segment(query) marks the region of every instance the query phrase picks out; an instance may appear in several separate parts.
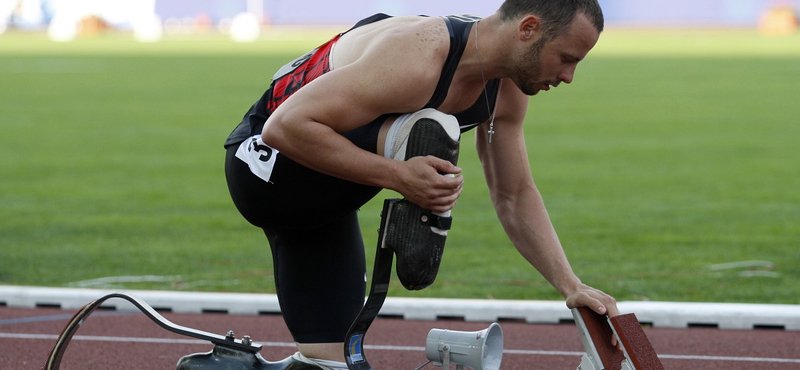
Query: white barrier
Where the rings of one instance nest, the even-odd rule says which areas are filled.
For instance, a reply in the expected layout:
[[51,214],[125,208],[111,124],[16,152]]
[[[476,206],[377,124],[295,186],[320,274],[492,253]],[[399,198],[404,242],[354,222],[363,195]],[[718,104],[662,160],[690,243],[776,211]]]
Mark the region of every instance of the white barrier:
[[[622,313],[635,313],[640,322],[659,328],[684,328],[694,326],[710,326],[727,329],[781,328],[792,331],[800,331],[800,305],[728,303],[639,302],[635,301],[624,301],[617,304]],[[562,301],[485,300],[471,299],[404,298],[388,297],[380,312],[380,316],[393,316],[411,320],[435,320],[439,318],[456,318],[471,322],[492,322],[506,320],[523,320],[528,323],[547,323],[551,324],[573,321],[572,314]],[[139,298],[157,309],[180,313],[225,312],[236,315],[254,315],[281,312],[275,294],[219,293],[132,290],[121,290]],[[58,307],[67,310],[76,310],[89,302],[116,290],[97,289],[28,287],[19,286],[0,286],[0,304],[13,308]],[[103,306],[122,310],[134,309],[128,302],[111,300]]]

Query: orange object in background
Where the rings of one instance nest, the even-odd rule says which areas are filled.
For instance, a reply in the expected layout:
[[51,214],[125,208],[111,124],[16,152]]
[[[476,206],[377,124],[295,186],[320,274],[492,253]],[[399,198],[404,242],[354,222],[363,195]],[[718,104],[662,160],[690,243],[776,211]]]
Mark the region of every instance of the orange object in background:
[[797,11],[790,6],[779,6],[763,13],[759,19],[758,26],[759,31],[766,35],[788,35],[797,31],[800,22],[798,19]]
[[83,37],[90,37],[97,36],[103,33],[111,28],[104,20],[97,16],[92,15],[82,18],[80,21],[79,31],[79,35]]

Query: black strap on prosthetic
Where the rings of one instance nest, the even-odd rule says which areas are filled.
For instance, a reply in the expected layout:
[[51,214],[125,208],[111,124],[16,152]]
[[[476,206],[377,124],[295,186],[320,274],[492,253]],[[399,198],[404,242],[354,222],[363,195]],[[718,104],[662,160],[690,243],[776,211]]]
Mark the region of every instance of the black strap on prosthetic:
[[82,323],[92,312],[110,298],[121,298],[131,303],[149,318],[163,328],[174,333],[208,341],[212,343],[248,353],[254,354],[261,350],[262,345],[248,344],[244,343],[240,340],[194,329],[174,324],[162,316],[151,307],[139,299],[124,293],[111,293],[91,302],[81,308],[69,321],[49,354],[43,370],[55,370],[59,369],[63,356],[70,341]]
[[378,314],[387,296],[392,269],[393,253],[390,249],[382,248],[384,233],[391,209],[393,204],[399,201],[399,199],[386,199],[382,210],[378,241],[372,280],[368,297],[364,306],[348,331],[344,344],[344,352],[347,365],[350,370],[371,370],[372,368],[365,357],[363,349],[364,337],[368,329]]

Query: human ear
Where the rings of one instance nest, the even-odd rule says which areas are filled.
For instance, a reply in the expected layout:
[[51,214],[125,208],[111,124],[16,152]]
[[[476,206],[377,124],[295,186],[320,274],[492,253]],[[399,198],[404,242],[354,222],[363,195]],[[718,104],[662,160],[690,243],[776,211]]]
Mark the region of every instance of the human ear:
[[520,20],[519,25],[518,33],[521,41],[526,41],[538,38],[541,32],[541,20],[538,16],[532,15],[527,15]]

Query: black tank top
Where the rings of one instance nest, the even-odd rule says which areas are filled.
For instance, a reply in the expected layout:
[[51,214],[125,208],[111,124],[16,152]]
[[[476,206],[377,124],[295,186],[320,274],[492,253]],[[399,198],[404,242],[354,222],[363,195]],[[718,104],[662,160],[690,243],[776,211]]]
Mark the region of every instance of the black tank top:
[[[437,108],[443,103],[462,55],[467,46],[467,42],[472,28],[480,18],[473,16],[461,15],[463,16],[449,16],[443,17],[449,30],[451,39],[450,50],[437,86],[433,96],[426,107]],[[462,133],[475,127],[488,120],[495,106],[500,80],[494,79],[487,82],[484,91],[471,107],[454,115],[458,120]],[[489,103],[487,107],[487,97]]]
[[[274,110],[293,93],[303,86],[321,75],[330,71],[329,58],[332,45],[343,35],[353,29],[391,17],[383,13],[379,13],[358,22],[349,30],[336,36],[328,42],[284,66],[275,75],[269,89],[262,96],[249,110],[224,143],[226,148],[238,144],[261,131],[264,124]],[[465,49],[471,28],[480,18],[469,16],[442,16],[450,33],[450,49],[434,93],[424,108],[438,108],[444,101],[456,70]],[[487,82],[485,90],[471,107],[454,115],[457,119],[463,133],[488,120],[495,105],[500,81],[495,79]],[[490,107],[486,105],[487,95]]]

